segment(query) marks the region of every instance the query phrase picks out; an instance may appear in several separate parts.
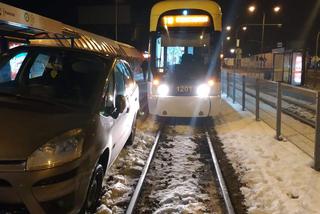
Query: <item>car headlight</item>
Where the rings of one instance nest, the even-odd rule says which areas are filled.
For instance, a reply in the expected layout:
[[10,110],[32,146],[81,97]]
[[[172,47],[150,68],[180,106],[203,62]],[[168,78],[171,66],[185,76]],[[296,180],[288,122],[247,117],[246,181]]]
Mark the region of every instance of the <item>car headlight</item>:
[[208,97],[210,92],[210,87],[206,84],[202,84],[197,87],[197,91],[196,91],[198,96],[203,97]]
[[169,93],[169,89],[168,85],[164,84],[162,84],[158,86],[157,91],[159,96],[167,96]]
[[32,153],[32,155],[28,157],[27,161],[26,170],[34,170],[47,169],[52,168],[77,159],[81,156],[84,139],[83,133],[81,129],[74,129],[63,134],[51,140],[42,146]]

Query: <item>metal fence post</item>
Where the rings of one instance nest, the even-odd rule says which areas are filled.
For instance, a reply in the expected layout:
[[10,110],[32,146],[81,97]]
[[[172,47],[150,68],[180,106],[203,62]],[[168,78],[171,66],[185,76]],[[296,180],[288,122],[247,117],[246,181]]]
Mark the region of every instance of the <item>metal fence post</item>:
[[260,90],[259,81],[260,83],[259,79],[256,79],[256,121],[259,121],[260,119],[259,112],[259,110],[260,106],[259,108],[260,100]]
[[242,78],[242,110],[245,111],[245,102],[246,88],[245,90],[246,86],[246,84],[245,80],[246,82],[245,75],[243,75]]
[[276,139],[278,140],[282,140],[281,133],[281,118],[282,102],[282,89],[281,82],[277,82],[277,96],[276,117]]
[[320,92],[318,91],[316,95],[316,116],[315,133],[315,140],[314,157],[314,166],[315,170],[320,171]]
[[229,97],[229,72],[227,72],[227,97]]
[[233,103],[235,103],[236,97],[236,75],[237,74],[233,73]]

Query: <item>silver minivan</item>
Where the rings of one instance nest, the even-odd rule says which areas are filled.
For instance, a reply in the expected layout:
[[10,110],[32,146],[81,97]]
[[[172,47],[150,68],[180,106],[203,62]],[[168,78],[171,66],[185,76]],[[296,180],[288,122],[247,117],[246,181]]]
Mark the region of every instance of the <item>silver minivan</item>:
[[139,106],[139,90],[128,63],[120,58],[107,56],[89,51],[58,47],[22,46],[3,53],[0,58],[0,212],[65,213],[94,212],[101,194],[103,176],[126,143],[130,143],[134,140],[136,119]]

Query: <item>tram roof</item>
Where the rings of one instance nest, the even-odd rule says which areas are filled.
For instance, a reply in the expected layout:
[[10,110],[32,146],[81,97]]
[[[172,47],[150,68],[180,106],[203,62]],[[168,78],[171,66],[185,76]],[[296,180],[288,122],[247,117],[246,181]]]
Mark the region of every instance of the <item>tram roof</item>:
[[202,10],[208,12],[211,16],[213,20],[214,24],[214,30],[217,31],[221,31],[222,29],[222,14],[220,6],[215,2],[210,0],[167,0],[165,1],[161,1],[154,5],[151,11],[150,20],[150,31],[156,31],[158,23],[158,21],[161,15],[166,12],[171,10],[188,9],[197,9]]

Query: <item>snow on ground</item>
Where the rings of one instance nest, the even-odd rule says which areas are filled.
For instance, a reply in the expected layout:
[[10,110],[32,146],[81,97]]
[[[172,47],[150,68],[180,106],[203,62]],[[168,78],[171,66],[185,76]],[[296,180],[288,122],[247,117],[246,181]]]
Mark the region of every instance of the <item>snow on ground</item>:
[[[313,103],[302,100],[299,100],[293,97],[286,96],[282,96],[282,109],[286,110],[290,112],[311,122],[315,122],[315,104]],[[265,92],[261,92],[260,90],[260,98],[263,100],[261,101],[265,100],[271,102],[275,107],[277,103],[277,99],[276,94],[272,94],[272,92],[267,93]],[[255,94],[255,90],[248,87],[246,91],[250,92],[249,95],[253,97]]]
[[[152,170],[150,170],[147,180],[147,196],[142,202],[141,213],[152,213],[156,214],[177,213],[221,213],[219,206],[219,195],[217,191],[213,194],[215,184],[209,169],[207,169],[203,161],[199,151],[199,143],[194,138],[195,134],[194,129],[188,126],[176,126],[166,131],[166,139],[160,141],[156,156],[152,164]],[[209,170],[209,176],[207,173]]]
[[320,195],[320,173],[312,169],[313,160],[290,142],[280,142],[275,139],[275,131],[261,121],[256,123],[254,116],[248,112],[242,112],[240,105],[228,103],[222,101],[221,106],[224,110],[218,117],[216,127],[219,136],[223,144],[224,150],[236,171],[240,175],[240,180],[243,185],[241,190],[244,195],[250,214],[295,214],[306,213],[311,214],[316,213],[320,213],[320,205],[319,201]]
[[105,177],[104,184],[106,188],[106,193],[102,196],[101,201],[101,206],[97,210],[97,214],[121,213],[125,213],[125,209],[128,204],[130,200],[136,184],[139,178],[153,143],[155,134],[157,127],[151,119],[147,119],[146,121],[138,121],[137,128],[136,136],[133,145],[127,146],[123,149],[115,162],[111,167],[107,173]]

